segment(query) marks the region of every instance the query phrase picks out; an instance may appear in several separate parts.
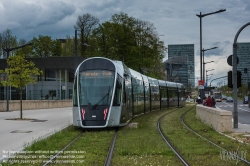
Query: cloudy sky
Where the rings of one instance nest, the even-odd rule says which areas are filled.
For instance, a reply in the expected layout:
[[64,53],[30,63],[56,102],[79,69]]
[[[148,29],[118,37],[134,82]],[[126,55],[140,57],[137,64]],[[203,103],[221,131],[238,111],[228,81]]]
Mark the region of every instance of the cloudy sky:
[[[104,22],[109,20],[113,14],[123,12],[133,17],[153,23],[158,33],[160,38],[166,45],[171,44],[195,44],[195,78],[200,77],[200,21],[196,14],[204,14],[214,12],[221,9],[226,9],[225,12],[207,16],[202,18],[202,28],[203,48],[206,49],[217,46],[219,48],[205,52],[205,62],[216,61],[206,65],[206,69],[215,69],[207,74],[213,74],[212,79],[225,76],[231,68],[227,63],[227,57],[232,54],[232,46],[235,35],[242,26],[250,21],[250,0],[0,0],[0,20],[1,24],[0,29],[0,33],[8,28],[18,39],[23,38],[29,40],[40,35],[49,35],[54,39],[63,38],[67,35],[74,36],[74,26],[79,15],[89,13],[99,18],[100,22]],[[250,27],[246,27],[241,33],[237,42],[250,42]],[[224,82],[225,78],[217,81],[213,81],[212,85],[216,86],[218,82]]]

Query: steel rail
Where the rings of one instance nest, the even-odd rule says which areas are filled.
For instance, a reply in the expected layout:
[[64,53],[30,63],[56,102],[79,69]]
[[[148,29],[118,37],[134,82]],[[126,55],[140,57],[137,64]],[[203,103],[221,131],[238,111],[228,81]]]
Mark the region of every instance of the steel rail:
[[117,129],[115,133],[112,141],[109,149],[108,154],[105,161],[104,166],[110,166],[113,154],[116,141],[118,133],[118,131]]
[[[227,150],[213,142],[202,136],[195,131],[190,128],[184,121],[184,117],[186,113],[192,109],[193,107],[192,108],[183,113],[180,119],[183,125],[189,130],[198,136],[207,141],[211,144],[219,148],[224,151],[228,151]],[[245,163],[250,165],[250,162],[244,159],[233,153],[229,152],[230,155],[232,155],[238,159],[244,162],[245,162]]]
[[54,156],[50,158],[51,159],[47,161],[43,166],[47,166],[49,164],[54,160],[58,157],[57,156],[61,155],[59,154],[61,153],[72,144],[79,138],[83,135],[83,132],[81,133],[73,140],[68,144],[61,150],[55,155]]
[[158,128],[158,132],[159,131],[161,135],[164,140],[172,150],[177,156],[182,163],[186,166],[187,166],[191,165],[189,164],[188,163],[185,159],[177,150],[171,143],[169,139],[163,134],[162,129],[160,123],[161,119],[167,115],[175,111],[176,109],[172,111],[167,113],[160,117],[157,124]]

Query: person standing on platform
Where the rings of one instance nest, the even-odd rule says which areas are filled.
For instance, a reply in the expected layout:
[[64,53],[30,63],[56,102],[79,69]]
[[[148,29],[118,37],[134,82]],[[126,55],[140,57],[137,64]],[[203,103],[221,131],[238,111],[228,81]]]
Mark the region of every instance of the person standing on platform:
[[205,107],[206,105],[206,103],[205,103],[207,99],[207,97],[205,95],[202,101],[202,103]]
[[213,107],[216,108],[216,107],[215,104],[216,106],[216,102],[213,96],[212,99]]
[[200,95],[199,95],[196,101],[199,105],[200,104],[202,103]]
[[205,105],[209,107],[213,107],[213,102],[211,97],[209,95],[208,97],[204,103],[204,105]]

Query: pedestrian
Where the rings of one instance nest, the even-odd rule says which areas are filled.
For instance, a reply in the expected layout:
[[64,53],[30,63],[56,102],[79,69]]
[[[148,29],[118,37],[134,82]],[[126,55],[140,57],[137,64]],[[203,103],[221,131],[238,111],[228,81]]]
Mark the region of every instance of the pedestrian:
[[203,105],[206,106],[206,102],[207,98],[208,97],[204,96],[202,102]]
[[213,96],[212,99],[213,107],[216,108],[216,107],[215,104],[216,106],[216,102]]
[[198,104],[201,104],[201,99],[200,95],[199,95],[196,101]]
[[208,97],[204,103],[204,105],[205,105],[209,107],[213,107],[213,102],[211,97],[209,95]]

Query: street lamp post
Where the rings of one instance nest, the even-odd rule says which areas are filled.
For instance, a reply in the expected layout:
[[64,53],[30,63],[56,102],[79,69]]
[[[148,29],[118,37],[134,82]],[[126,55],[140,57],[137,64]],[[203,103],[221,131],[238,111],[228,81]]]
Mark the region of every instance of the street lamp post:
[[[27,43],[29,44],[25,44],[21,46],[10,48],[2,48],[7,54],[7,58],[5,59],[8,59],[9,55],[10,52],[14,50],[15,50],[28,46],[32,45],[32,43]],[[10,94],[9,90],[9,86],[7,84],[6,89],[6,97],[7,103],[6,102],[7,105],[6,110],[8,113],[9,109],[9,92]],[[8,81],[8,77],[6,75],[6,81]],[[8,64],[8,62],[6,67],[8,68],[9,67]]]
[[209,70],[206,70],[206,82],[207,80],[207,76],[208,78],[207,72],[215,70],[213,69]]
[[211,76],[209,79],[211,79],[211,78],[213,74],[208,74],[210,75],[206,75],[206,81],[208,81],[208,77]]
[[74,68],[76,72],[77,57],[77,31],[75,28],[75,40],[74,53],[75,53],[74,58]]
[[203,65],[203,79],[205,83],[205,66],[206,64],[214,62],[215,61],[212,61],[208,62],[204,62]]
[[[75,42],[74,51],[75,52],[74,59],[74,68],[76,71],[78,58],[77,53],[77,43],[78,45],[77,38],[77,31],[81,31],[79,29],[75,29],[75,37],[74,41],[75,39],[74,44]],[[81,42],[79,43],[83,46],[90,46],[92,45],[88,45],[87,43],[81,43]],[[85,55],[80,55],[83,56]]]
[[202,59],[203,65],[203,81],[205,77],[204,61],[204,52],[210,50],[218,48],[219,47],[211,47],[213,48],[205,49],[203,47],[202,51],[203,55],[202,53],[203,57],[203,61]]
[[77,38],[77,31],[81,31],[77,29],[75,29],[75,43],[74,50],[75,54],[74,59],[74,68],[76,72],[78,58],[77,51],[77,43],[78,45]]
[[[200,19],[200,78],[202,81],[202,17],[203,17],[214,14],[226,11],[226,9],[223,9],[219,10],[215,12],[204,14],[203,15],[200,11],[200,14],[196,14],[196,17],[197,15]],[[205,97],[204,96],[203,92],[205,92],[201,89],[200,88],[200,93],[201,97]]]
[[207,81],[213,78],[211,77],[213,76],[209,77],[208,76]]
[[211,80],[210,84],[210,88],[211,86],[212,81],[219,79],[228,77],[229,76],[225,76],[217,78],[216,78],[212,80]]

